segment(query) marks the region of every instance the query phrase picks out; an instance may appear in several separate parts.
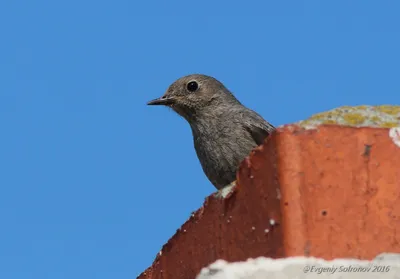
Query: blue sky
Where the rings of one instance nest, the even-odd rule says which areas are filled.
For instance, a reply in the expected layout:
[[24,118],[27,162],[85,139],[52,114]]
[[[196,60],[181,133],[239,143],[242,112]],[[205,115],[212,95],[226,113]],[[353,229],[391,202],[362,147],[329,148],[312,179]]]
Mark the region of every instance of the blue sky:
[[150,264],[161,247],[178,228],[214,189],[203,173],[194,151],[190,129],[184,120],[166,108],[145,106],[147,101],[163,94],[169,84],[181,76],[193,73],[213,75],[233,91],[240,101],[258,112],[276,126],[304,119],[313,114],[344,105],[375,104],[399,104],[400,48],[400,2],[396,1],[195,1],[51,1],[37,0],[33,1],[1,1],[0,6],[0,77],[0,278],[14,279],[61,278],[134,278]]

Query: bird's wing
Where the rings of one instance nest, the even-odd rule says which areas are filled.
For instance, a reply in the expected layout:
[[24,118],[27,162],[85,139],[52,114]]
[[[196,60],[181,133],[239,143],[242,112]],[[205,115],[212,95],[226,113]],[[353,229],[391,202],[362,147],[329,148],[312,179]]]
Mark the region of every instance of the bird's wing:
[[245,129],[248,131],[256,143],[257,145],[261,145],[266,137],[270,135],[275,129],[273,125],[266,121],[260,116],[254,112],[255,113],[252,113],[250,117],[245,117],[248,119],[245,119],[244,124]]

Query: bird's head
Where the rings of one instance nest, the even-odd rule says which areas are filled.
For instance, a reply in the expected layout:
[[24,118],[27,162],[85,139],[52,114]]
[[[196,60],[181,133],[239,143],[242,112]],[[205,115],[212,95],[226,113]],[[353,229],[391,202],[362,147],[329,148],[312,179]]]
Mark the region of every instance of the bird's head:
[[197,74],[192,74],[178,79],[172,84],[169,87],[163,96],[148,102],[148,105],[163,105],[169,107],[189,121],[190,121],[198,114],[206,109],[208,110],[213,106],[217,107],[226,104],[238,102],[235,98],[223,84],[214,78],[209,76]]

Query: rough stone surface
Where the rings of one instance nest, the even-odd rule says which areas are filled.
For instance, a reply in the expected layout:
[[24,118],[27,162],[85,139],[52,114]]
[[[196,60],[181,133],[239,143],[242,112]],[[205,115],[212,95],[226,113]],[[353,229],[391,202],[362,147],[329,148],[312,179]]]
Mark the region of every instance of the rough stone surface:
[[200,274],[195,279],[263,279],[267,278],[286,279],[296,278],[301,279],[321,278],[340,279],[348,278],[349,279],[369,279],[381,278],[390,279],[400,278],[400,254],[383,254],[371,261],[351,259],[336,259],[331,261],[327,261],[311,257],[307,258],[303,257],[296,257],[276,260],[262,257],[255,259],[250,259],[244,262],[229,263],[223,260],[219,260],[207,267],[202,269]]
[[400,124],[400,106],[387,105],[373,106],[362,105],[353,107],[345,106],[341,107],[325,112],[313,115],[309,119],[296,123],[299,125],[305,127],[315,127],[322,124],[334,124],[346,126],[363,127],[376,127],[389,128],[398,127]]
[[249,158],[245,159],[238,172],[236,187],[224,198],[208,197],[203,205],[177,232],[163,247],[151,267],[141,274],[138,278],[195,278],[202,268],[219,259],[231,262],[260,257],[279,258],[295,256],[311,256],[328,260],[338,258],[372,259],[378,254],[384,252],[400,252],[400,148],[395,141],[399,139],[398,128],[347,127],[335,125],[318,125],[311,129],[303,128],[308,125],[290,125],[279,128],[263,145],[252,152]]

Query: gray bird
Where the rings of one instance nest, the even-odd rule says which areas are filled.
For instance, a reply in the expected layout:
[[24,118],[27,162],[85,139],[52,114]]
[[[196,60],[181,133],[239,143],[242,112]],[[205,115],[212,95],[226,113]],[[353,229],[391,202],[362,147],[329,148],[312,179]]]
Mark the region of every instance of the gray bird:
[[196,152],[204,172],[213,185],[219,190],[235,182],[236,178],[236,172],[241,162],[250,152],[255,147],[263,143],[264,139],[275,130],[274,126],[267,122],[258,114],[242,105],[224,85],[213,77],[197,74],[193,74],[178,79],[170,86],[162,97],[150,101],[147,105],[162,105],[170,107],[177,113],[187,120],[191,128]]

